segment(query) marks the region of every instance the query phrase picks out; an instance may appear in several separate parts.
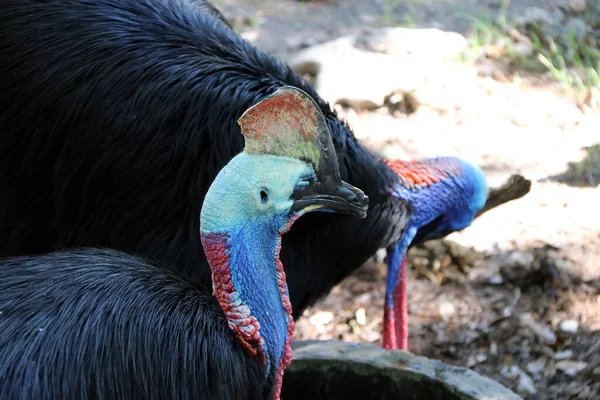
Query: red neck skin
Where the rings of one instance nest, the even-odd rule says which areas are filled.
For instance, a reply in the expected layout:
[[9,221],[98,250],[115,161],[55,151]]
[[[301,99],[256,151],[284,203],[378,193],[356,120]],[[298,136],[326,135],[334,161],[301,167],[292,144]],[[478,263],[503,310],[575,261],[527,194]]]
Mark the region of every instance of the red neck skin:
[[[284,371],[289,365],[291,363],[293,354],[291,345],[295,328],[295,323],[292,314],[292,308],[287,289],[286,280],[286,275],[284,271],[283,265],[278,256],[276,262],[277,267],[278,283],[281,295],[282,303],[288,314],[288,333],[285,345],[285,350],[280,359],[275,379],[275,394],[274,399],[279,400],[281,391]],[[277,253],[278,255],[281,248],[281,236],[279,240]]]
[[[247,352],[258,359],[260,363],[266,367],[266,358],[264,341],[260,331],[260,324],[256,317],[252,315],[249,307],[241,298],[231,277],[229,250],[229,235],[225,233],[213,233],[200,236],[207,258],[212,269],[213,292],[225,314],[229,327]],[[295,327],[292,315],[292,309],[286,283],[286,276],[281,262],[279,258],[279,253],[281,246],[281,234],[278,239],[275,262],[277,279],[282,303],[288,317],[287,334],[284,351],[279,360],[275,377],[274,400],[279,400],[282,384],[283,373],[292,360],[292,353],[291,344]],[[286,232],[293,222],[292,220],[285,230]]]
[[390,306],[386,304],[384,311],[383,334],[383,348],[390,350],[393,349],[407,350],[408,338],[408,313],[406,287],[406,257],[403,257],[399,276],[396,285],[393,300],[393,304]]

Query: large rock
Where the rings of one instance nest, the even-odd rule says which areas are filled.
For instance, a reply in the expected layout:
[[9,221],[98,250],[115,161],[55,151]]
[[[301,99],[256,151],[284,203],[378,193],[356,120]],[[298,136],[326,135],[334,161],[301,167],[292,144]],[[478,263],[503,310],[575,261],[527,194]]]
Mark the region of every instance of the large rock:
[[476,71],[465,67],[464,63],[455,62],[469,46],[467,40],[460,34],[433,29],[386,28],[361,35],[348,36],[308,48],[287,61],[296,73],[316,75],[316,88],[321,96],[332,104],[342,104],[358,109],[367,109],[381,107],[390,95],[400,93],[411,93],[420,103],[439,109],[446,109],[453,104],[452,94],[448,90],[453,91],[467,80],[460,77],[472,77]]
[[331,400],[343,400],[356,398],[363,400],[387,399],[408,400],[517,400],[522,398],[495,381],[477,374],[469,369],[446,365],[441,362],[414,355],[404,351],[387,351],[375,345],[369,344],[349,343],[338,341],[302,341],[293,343],[294,353],[293,361],[284,374],[282,398],[287,400],[306,399]]

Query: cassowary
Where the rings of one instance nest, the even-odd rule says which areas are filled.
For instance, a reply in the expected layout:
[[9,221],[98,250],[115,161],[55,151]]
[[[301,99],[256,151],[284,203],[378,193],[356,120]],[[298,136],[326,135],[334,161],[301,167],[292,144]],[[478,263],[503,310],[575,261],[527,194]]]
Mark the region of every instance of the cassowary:
[[[370,200],[369,215],[364,219],[315,212],[299,221],[283,239],[281,257],[286,270],[294,319],[381,248],[389,248],[401,240],[414,206],[396,193],[403,180],[384,162],[367,150],[309,84],[293,73],[288,66],[246,42],[230,28],[218,11],[204,1],[174,0],[63,0],[45,3],[35,0],[7,0],[0,2],[0,256],[39,254],[59,249],[86,246],[101,246],[147,256],[178,269],[180,275],[208,288],[211,283],[210,271],[197,234],[199,210],[208,188],[221,168],[242,150],[243,143],[236,120],[251,106],[285,85],[300,88],[316,101],[331,132],[342,179],[364,190]],[[462,200],[432,197],[426,207]],[[435,233],[437,218],[422,229]]]
[[484,174],[478,167],[454,157],[440,157],[409,162],[398,160],[386,162],[399,176],[399,184],[389,193],[407,202],[410,206],[410,218],[400,240],[387,249],[388,264],[384,318],[383,347],[389,349],[407,349],[408,333],[408,313],[405,272],[406,268],[406,253],[411,244],[430,239],[438,239],[450,233],[466,228],[485,206],[488,188]]
[[206,288],[192,285],[171,269],[153,261],[114,250],[87,248],[0,260],[0,399],[254,399],[279,398],[283,371],[291,361],[291,341],[294,328],[284,271],[279,256],[281,237],[302,214],[320,209],[365,217],[368,200],[361,191],[340,180],[336,156],[322,115],[313,100],[297,89],[283,88],[243,114],[240,120],[246,139],[245,150],[230,161],[217,175],[205,196],[200,218],[200,237],[212,275],[214,298]]

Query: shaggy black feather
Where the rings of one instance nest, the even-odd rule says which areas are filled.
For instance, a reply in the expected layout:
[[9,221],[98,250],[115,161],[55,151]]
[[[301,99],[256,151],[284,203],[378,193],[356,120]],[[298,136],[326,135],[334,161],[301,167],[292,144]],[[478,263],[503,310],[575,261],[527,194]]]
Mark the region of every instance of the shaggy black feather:
[[272,399],[273,378],[264,385],[264,371],[256,357],[246,355],[228,327],[222,311],[210,292],[198,290],[167,269],[155,263],[116,251],[97,249],[80,249],[37,256],[0,260],[0,400],[116,399],[173,400],[198,399]]
[[398,240],[409,215],[405,203],[383,193],[398,181],[391,170],[359,143],[348,128],[310,86],[283,63],[256,48],[231,30],[217,10],[202,1],[176,0],[4,0],[0,2],[0,256],[36,254],[78,246],[107,247],[144,255],[176,267],[191,281],[210,288],[210,273],[199,239],[199,218],[202,199],[219,170],[244,147],[237,120],[244,111],[284,84],[299,87],[315,99],[325,115],[338,154],[342,179],[362,189],[371,199],[367,219],[328,214],[313,213],[298,221],[284,238],[281,257],[287,276],[295,318],[376,252]]

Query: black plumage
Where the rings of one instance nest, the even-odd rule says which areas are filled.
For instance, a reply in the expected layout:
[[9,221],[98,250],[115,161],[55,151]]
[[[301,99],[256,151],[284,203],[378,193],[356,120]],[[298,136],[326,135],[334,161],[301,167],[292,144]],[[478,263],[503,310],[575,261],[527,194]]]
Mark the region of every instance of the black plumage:
[[316,213],[299,220],[283,240],[281,259],[286,271],[295,318],[380,249],[388,246],[399,239],[408,215],[406,203],[385,193],[398,182],[391,169],[361,145],[314,89],[282,63],[242,39],[224,21],[218,12],[203,1],[173,0],[5,0],[0,3],[0,256],[38,254],[58,249],[85,246],[102,246],[147,256],[174,267],[189,280],[210,287],[210,272],[199,241],[199,209],[207,190],[219,170],[242,149],[243,139],[236,121],[245,109],[284,85],[300,87],[316,100],[324,114],[338,155],[342,179],[362,189],[371,198],[367,219]]
[[263,385],[264,369],[234,339],[219,305],[211,294],[193,287],[165,266],[113,250],[97,249],[77,249],[31,257],[19,257],[0,261],[2,272],[0,283],[0,395],[1,400],[24,399],[48,400],[69,399],[255,399],[272,398],[272,384]]

